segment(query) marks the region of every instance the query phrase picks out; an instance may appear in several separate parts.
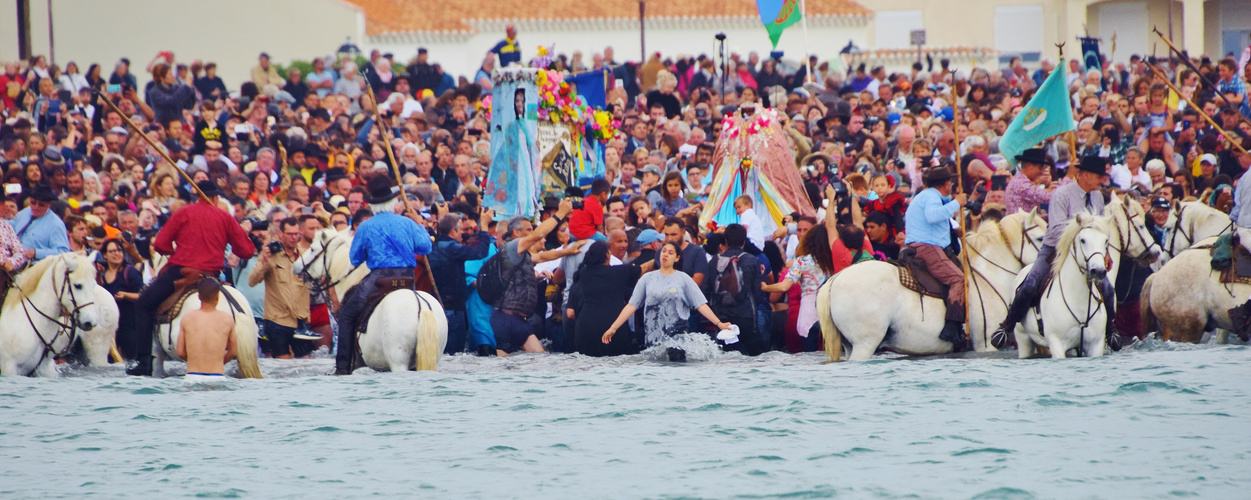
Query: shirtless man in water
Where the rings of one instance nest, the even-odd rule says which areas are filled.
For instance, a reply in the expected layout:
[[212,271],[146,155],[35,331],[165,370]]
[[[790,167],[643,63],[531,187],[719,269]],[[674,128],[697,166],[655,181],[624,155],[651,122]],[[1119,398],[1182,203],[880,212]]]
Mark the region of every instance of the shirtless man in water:
[[177,343],[176,354],[187,361],[187,380],[223,376],[224,364],[235,357],[237,349],[237,341],[234,318],[229,312],[216,310],[221,288],[217,281],[205,277],[198,282],[198,297],[201,302],[200,309],[189,312],[181,320],[181,333]]

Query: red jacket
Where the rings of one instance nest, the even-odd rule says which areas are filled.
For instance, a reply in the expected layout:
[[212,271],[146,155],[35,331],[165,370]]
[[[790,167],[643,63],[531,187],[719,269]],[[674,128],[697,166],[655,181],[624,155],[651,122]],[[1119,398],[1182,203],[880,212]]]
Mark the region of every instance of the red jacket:
[[153,248],[161,254],[170,255],[169,264],[215,273],[222,267],[227,243],[231,246],[232,253],[244,260],[251,257],[257,252],[249,237],[239,224],[226,211],[200,201],[186,205],[172,215],[153,241]]

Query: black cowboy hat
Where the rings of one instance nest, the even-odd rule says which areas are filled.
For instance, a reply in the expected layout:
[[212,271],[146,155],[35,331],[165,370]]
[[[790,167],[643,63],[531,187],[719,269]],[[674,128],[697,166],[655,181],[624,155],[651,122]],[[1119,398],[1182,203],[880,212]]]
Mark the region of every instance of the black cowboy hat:
[[369,204],[378,204],[387,202],[395,198],[399,195],[399,188],[389,182],[390,177],[382,177],[371,183],[369,194],[370,194]]
[[1015,160],[1019,163],[1031,163],[1050,166],[1054,166],[1054,161],[1047,155],[1044,149],[1040,148],[1031,148],[1026,150],[1021,154],[1015,156]]
[[1083,156],[1077,166],[1078,171],[1084,171],[1101,175],[1107,175],[1107,161],[1100,156]]
[[326,178],[327,182],[331,182],[336,181],[340,179],[347,178],[347,173],[345,169],[338,167],[334,167],[326,170]]
[[218,185],[214,182],[210,180],[196,182],[196,185],[203,194],[209,197],[214,197],[220,195],[220,190]]
[[49,186],[45,184],[37,184],[31,191],[29,198],[42,202],[49,203],[55,202],[58,198],[57,196]]
[[936,185],[940,183],[948,181],[955,178],[956,174],[946,167],[944,166],[928,169],[923,175],[923,182],[927,185]]

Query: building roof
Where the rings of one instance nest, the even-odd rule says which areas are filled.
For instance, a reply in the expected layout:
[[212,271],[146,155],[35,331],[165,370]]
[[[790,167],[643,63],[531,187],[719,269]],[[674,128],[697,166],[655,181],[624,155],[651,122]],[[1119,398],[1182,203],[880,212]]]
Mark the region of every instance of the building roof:
[[[413,0],[346,0],[362,8],[365,14],[367,34],[371,36],[389,33],[473,33],[477,31],[476,24],[499,22],[535,22],[637,20],[640,6],[636,0],[602,0],[595,2],[580,0]],[[758,17],[755,0],[668,0],[646,3],[646,15],[647,19],[697,19]],[[853,0],[806,0],[808,17],[869,17],[873,12]]]

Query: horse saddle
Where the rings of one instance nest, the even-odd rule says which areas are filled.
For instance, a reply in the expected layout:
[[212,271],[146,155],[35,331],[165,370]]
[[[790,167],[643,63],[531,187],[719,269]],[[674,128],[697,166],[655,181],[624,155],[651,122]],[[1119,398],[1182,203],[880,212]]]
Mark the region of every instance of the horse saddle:
[[[357,322],[357,334],[365,333],[369,319],[376,308],[385,297],[393,291],[402,290],[415,290],[416,282],[415,278],[411,277],[396,277],[392,278],[381,278],[375,282],[375,290],[366,300],[365,306]],[[356,292],[355,286],[345,294],[349,295]]]
[[1211,265],[1214,270],[1220,271],[1220,282],[1227,284],[1232,283],[1251,284],[1251,254],[1243,247],[1235,232],[1221,236],[1211,248]]
[[[155,316],[156,324],[161,325],[168,324],[179,315],[187,299],[197,292],[197,282],[205,276],[216,280],[217,278],[206,274],[201,271],[189,268],[184,268],[180,271],[183,277],[174,281],[174,291],[157,307]],[[220,296],[230,304],[232,311],[245,312],[232,296],[223,290]],[[221,285],[227,285],[218,280]]]
[[166,324],[179,315],[183,305],[188,297],[196,291],[192,289],[202,277],[207,276],[201,271],[190,268],[182,268],[180,272],[182,277],[173,282],[174,290],[165,300],[160,303],[156,310],[156,324]]
[[934,278],[923,260],[916,258],[916,249],[905,247],[900,251],[898,259],[893,263],[898,267],[900,284],[907,289],[922,295],[945,300],[949,287]]

